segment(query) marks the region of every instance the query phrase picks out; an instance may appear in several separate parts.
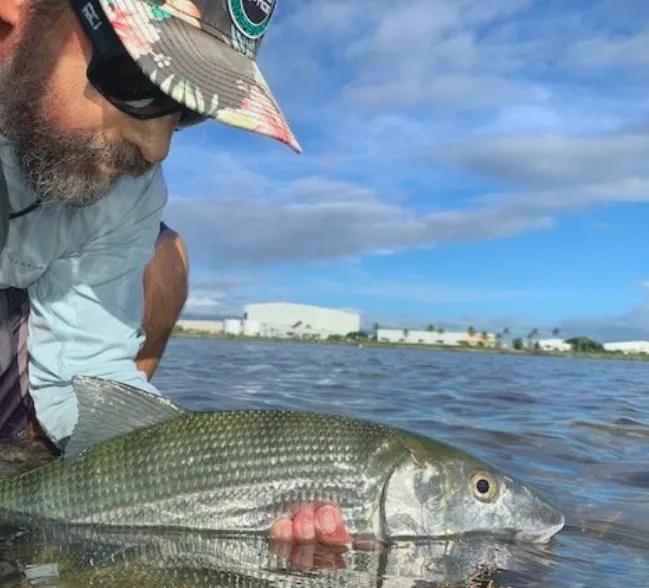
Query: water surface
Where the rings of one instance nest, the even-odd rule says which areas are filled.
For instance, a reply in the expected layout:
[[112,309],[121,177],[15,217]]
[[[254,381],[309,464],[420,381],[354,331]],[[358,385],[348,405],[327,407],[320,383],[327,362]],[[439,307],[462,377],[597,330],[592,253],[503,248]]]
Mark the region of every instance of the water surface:
[[[550,495],[567,517],[566,527],[549,546],[525,547],[479,543],[438,545],[425,557],[406,546],[403,555],[392,553],[394,567],[379,571],[395,575],[393,586],[415,586],[423,564],[430,577],[432,567],[451,578],[475,563],[496,564],[502,569],[496,580],[509,587],[646,586],[649,575],[649,401],[649,363],[377,348],[176,338],[170,341],[166,358],[154,379],[159,388],[180,404],[198,409],[269,407],[308,409],[362,417],[405,427],[453,443],[495,463]],[[338,577],[337,585],[365,585],[355,576]],[[346,554],[347,573],[358,568],[358,554]],[[202,577],[201,583],[184,584],[176,578],[170,585],[221,586]],[[365,560],[361,572],[371,575],[378,570]],[[219,558],[233,548],[219,543]],[[32,585],[63,586],[69,584],[40,582]],[[395,581],[405,568],[404,583]],[[205,544],[200,543],[201,557],[205,557]],[[153,584],[167,585],[158,577]],[[161,540],[155,539],[158,556]],[[209,544],[212,557],[217,548]],[[259,557],[262,550],[249,551]],[[0,579],[3,556],[0,551]],[[149,585],[143,580],[135,585]]]

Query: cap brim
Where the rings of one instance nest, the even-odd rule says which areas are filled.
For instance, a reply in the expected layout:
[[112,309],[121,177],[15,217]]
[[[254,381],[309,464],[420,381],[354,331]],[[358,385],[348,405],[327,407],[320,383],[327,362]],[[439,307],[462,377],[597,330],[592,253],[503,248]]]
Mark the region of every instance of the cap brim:
[[233,127],[269,137],[286,144],[298,153],[303,152],[251,53],[246,54],[246,38],[232,34],[233,42],[239,51],[201,28],[201,22],[189,15],[175,12],[154,5],[144,0],[99,0],[106,15],[127,51],[149,78],[173,99],[200,114]]

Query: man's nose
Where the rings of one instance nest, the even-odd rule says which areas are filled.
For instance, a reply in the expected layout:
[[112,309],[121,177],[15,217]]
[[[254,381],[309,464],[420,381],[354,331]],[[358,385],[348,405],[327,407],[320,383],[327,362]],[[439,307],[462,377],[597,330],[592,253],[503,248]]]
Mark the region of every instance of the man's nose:
[[131,119],[125,126],[123,133],[124,139],[137,146],[140,150],[144,158],[151,163],[156,164],[164,160],[167,156],[170,148],[171,138],[180,118],[180,114],[174,114],[168,116],[146,120],[135,120]]

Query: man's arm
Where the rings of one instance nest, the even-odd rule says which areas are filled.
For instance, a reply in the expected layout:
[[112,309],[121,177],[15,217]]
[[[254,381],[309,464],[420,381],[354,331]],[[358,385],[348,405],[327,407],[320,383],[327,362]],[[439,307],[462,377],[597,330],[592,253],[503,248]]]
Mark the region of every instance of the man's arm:
[[145,372],[150,381],[158,367],[170,336],[186,302],[188,293],[188,254],[180,235],[165,225],[157,239],[154,257],[147,265],[144,277],[144,317],[143,322],[146,339],[136,358],[138,369]]
[[157,394],[157,390],[148,382],[147,374],[139,370],[134,360],[145,340],[145,334],[141,327],[143,315],[143,281],[145,266],[152,257],[167,194],[161,171],[157,168],[142,189],[141,182],[124,182],[102,202],[78,213],[66,229],[73,232],[76,243],[50,265],[41,278],[29,288],[31,306],[29,339],[30,355],[30,389],[35,405],[37,418],[46,434],[58,442],[71,434],[78,416],[76,400],[71,384],[72,376],[81,373],[120,381]]

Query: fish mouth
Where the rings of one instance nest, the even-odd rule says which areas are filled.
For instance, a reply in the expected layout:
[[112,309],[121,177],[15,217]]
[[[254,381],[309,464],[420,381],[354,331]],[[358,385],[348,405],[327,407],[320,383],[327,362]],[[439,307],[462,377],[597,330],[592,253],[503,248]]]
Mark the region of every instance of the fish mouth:
[[565,518],[563,514],[557,512],[557,522],[554,524],[539,531],[532,531],[526,530],[518,531],[514,536],[516,540],[532,543],[548,543],[552,537],[560,531],[565,526]]

